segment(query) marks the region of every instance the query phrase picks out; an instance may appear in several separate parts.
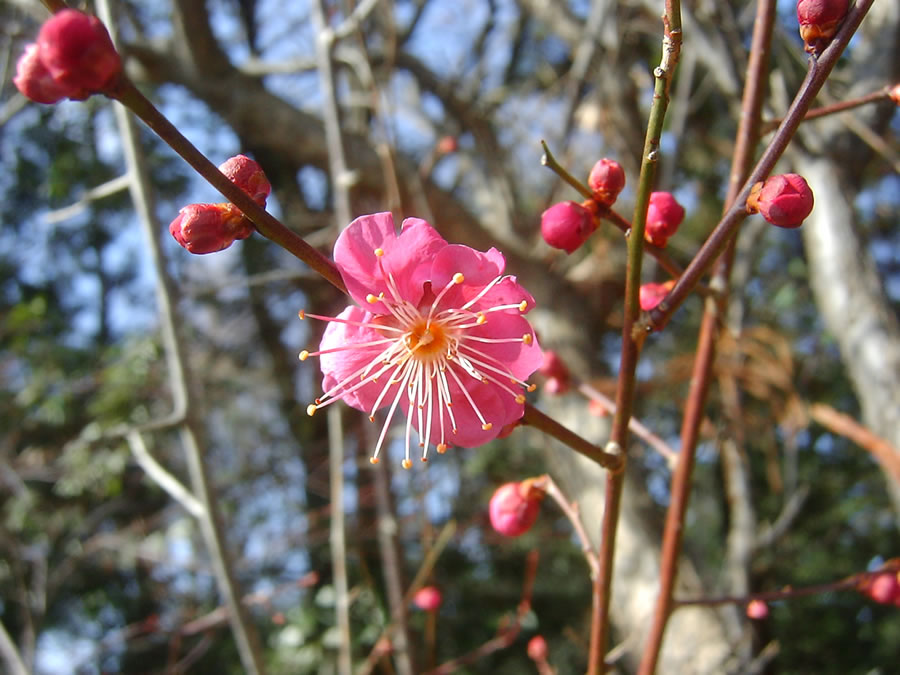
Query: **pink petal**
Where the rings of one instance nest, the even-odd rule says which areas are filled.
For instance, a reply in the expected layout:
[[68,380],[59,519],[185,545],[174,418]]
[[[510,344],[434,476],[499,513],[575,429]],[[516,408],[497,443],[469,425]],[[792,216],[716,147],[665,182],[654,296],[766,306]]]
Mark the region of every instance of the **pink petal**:
[[489,363],[507,368],[514,377],[524,381],[534,373],[543,363],[542,351],[528,321],[522,316],[506,313],[493,313],[488,315],[487,322],[482,325],[473,327],[466,332],[468,336],[490,338],[517,338],[527,334],[532,335],[532,342],[529,346],[521,342],[497,343],[465,342],[465,345],[485,355]]
[[334,260],[340,271],[349,293],[360,306],[367,307],[366,296],[371,293],[376,295],[387,290],[378,267],[377,257],[374,252],[378,247],[384,249],[387,241],[396,239],[392,216],[389,212],[360,216],[343,230],[335,243],[334,250]]
[[[350,294],[356,302],[376,313],[387,314],[387,309],[380,303],[368,304],[366,299],[369,294],[376,295],[383,293],[388,297],[393,296],[385,280],[382,268],[392,275],[397,285],[400,298],[417,305],[423,294],[423,286],[428,277],[431,260],[437,252],[447,244],[434,229],[421,219],[408,219],[404,221],[403,228],[399,238],[394,229],[393,216],[388,212],[358,217],[342,232],[335,244],[334,258]],[[384,252],[380,263],[374,251],[380,247]]]
[[459,307],[475,296],[488,284],[503,272],[505,265],[505,258],[494,248],[486,253],[478,251],[467,246],[454,244],[445,247],[437,253],[431,265],[430,273],[433,291],[438,294],[450,281],[456,273],[463,273],[464,281],[461,285],[453,287],[444,297],[441,307]]
[[[358,349],[347,349],[332,353],[324,354],[320,357],[320,364],[323,374],[323,391],[327,392],[337,384],[343,381],[368,364],[381,352],[381,347],[362,347]],[[324,332],[320,345],[322,351],[376,340],[383,337],[375,328],[354,326],[336,322],[329,322]],[[379,383],[370,383],[352,392],[344,394],[343,399],[347,404],[357,409],[369,412],[387,379],[380,378]],[[336,318],[353,321],[366,322],[373,318],[372,314],[358,307],[351,305],[344,309]],[[349,386],[360,381],[358,377],[353,379]]]

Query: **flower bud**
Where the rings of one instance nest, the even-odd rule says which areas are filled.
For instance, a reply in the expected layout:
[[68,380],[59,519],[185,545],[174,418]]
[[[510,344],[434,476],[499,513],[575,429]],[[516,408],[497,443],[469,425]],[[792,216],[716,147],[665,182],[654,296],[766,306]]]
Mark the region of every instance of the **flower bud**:
[[610,159],[604,158],[595,163],[591,170],[588,179],[588,185],[596,201],[607,206],[612,206],[625,185],[626,179],[624,171],[619,163]]
[[863,582],[858,585],[858,590],[879,604],[892,604],[900,608],[900,571],[889,569],[878,573],[873,576],[867,576]]
[[805,51],[812,53],[819,53],[826,47],[837,31],[848,11],[849,0],[797,0],[797,15],[800,34],[805,44]]
[[888,91],[888,95],[891,100],[896,104],[894,105],[900,106],[900,82],[892,86]]
[[93,93],[105,90],[117,80],[122,72],[121,60],[104,25],[97,18],[72,9],[65,9],[57,13],[43,24],[37,39],[40,59],[49,73],[58,84],[76,93],[81,92]]
[[528,479],[521,482],[510,482],[499,487],[492,496],[489,505],[489,516],[492,527],[499,533],[505,536],[514,537],[520,536],[529,530],[537,519],[541,502],[545,494],[544,490],[535,484],[536,479]]
[[249,237],[254,229],[252,223],[233,205],[229,203],[219,204],[191,204],[181,209],[178,215],[169,226],[169,231],[179,244],[192,253],[197,254],[213,253],[227,248],[236,240]]
[[540,635],[534,635],[529,641],[527,645],[527,654],[532,660],[542,662],[546,661],[548,656],[548,646],[544,637]]
[[656,246],[665,247],[668,239],[676,233],[685,215],[685,211],[670,192],[653,192],[650,196],[647,214],[645,233],[645,239]]
[[264,207],[271,190],[271,186],[259,164],[245,155],[237,155],[229,159],[217,168],[233,183],[249,195],[255,202]]
[[538,371],[548,378],[543,389],[548,393],[553,394],[561,394],[566,392],[570,387],[570,373],[565,364],[555,351],[551,350],[546,350],[543,354],[543,362]]
[[455,136],[447,135],[440,138],[436,145],[436,149],[437,153],[442,155],[456,152],[458,149],[458,141]]
[[579,248],[588,238],[596,228],[592,211],[581,204],[571,201],[566,201],[555,204],[543,212],[541,219],[541,230],[544,240],[551,246],[565,251],[570,254]]
[[767,604],[763,601],[758,599],[753,599],[747,605],[746,610],[746,614],[749,619],[760,620],[767,618],[769,614],[769,609]]
[[767,222],[782,228],[794,228],[799,227],[812,210],[814,202],[813,194],[805,179],[798,174],[784,174],[769,177],[765,182],[756,183],[752,188],[747,200],[747,210],[751,213],[760,213]]
[[639,302],[640,308],[644,311],[649,311],[655,308],[661,302],[674,286],[675,282],[673,279],[662,283],[650,283],[642,284],[639,289]]
[[[63,86],[56,82],[41,61],[37,44],[32,43],[26,46],[17,63],[16,75],[13,81],[18,90],[26,97],[38,103],[52,104],[68,96],[75,98],[86,98],[86,92],[74,92],[69,88]],[[84,93],[83,97],[77,94]]]
[[439,589],[434,586],[425,586],[418,590],[413,597],[413,602],[415,606],[424,611],[431,612],[437,612],[442,603],[442,595]]

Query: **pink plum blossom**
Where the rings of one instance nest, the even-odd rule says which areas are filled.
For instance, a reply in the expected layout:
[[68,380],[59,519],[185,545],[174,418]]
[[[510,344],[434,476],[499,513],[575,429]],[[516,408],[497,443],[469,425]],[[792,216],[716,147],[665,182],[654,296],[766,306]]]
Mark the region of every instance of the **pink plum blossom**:
[[524,415],[525,390],[534,391],[526,380],[542,363],[542,354],[530,324],[522,315],[534,306],[534,299],[510,276],[504,275],[505,259],[495,248],[483,253],[466,246],[449,244],[424,220],[408,217],[397,234],[390,212],[357,217],[340,235],[334,247],[334,260],[355,303],[333,318],[299,312],[301,316],[329,321],[317,352],[302,351],[299,357],[320,356],[324,393],[307,408],[308,415],[338,400],[367,413],[373,422],[378,409],[389,408],[371,461],[375,463],[386,438],[388,426],[399,407],[405,414],[406,455],[402,466],[409,468],[411,429],[417,429],[423,462],[430,444],[442,453],[450,446],[475,447],[495,438],[504,427]]

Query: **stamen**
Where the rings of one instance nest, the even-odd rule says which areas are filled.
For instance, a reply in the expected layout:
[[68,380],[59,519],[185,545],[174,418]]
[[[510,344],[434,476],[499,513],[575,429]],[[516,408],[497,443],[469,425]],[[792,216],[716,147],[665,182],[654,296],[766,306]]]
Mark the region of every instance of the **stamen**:
[[315,413],[317,409],[317,405],[315,404],[310,404],[309,406],[308,404],[306,411],[308,416],[312,417]]
[[381,258],[384,254],[384,253],[383,249],[379,247],[374,249],[374,253],[377,257]]
[[369,460],[371,465],[376,465],[379,463],[379,459],[378,458],[373,456]]
[[307,350],[302,350],[299,354],[299,360],[302,361],[306,361],[310,354]]
[[410,459],[406,458],[402,460],[401,464],[403,468],[407,470],[411,469],[412,465],[412,463]]
[[298,317],[302,320],[306,319],[305,318],[305,310],[300,310],[298,313]]
[[440,454],[445,454],[448,448],[448,446],[447,445],[443,443],[439,443],[436,447],[436,451]]

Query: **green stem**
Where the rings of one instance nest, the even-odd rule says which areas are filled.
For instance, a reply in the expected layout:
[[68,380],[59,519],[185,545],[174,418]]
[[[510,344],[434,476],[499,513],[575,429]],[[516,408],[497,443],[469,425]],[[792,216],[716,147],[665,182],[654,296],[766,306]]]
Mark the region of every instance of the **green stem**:
[[[621,448],[625,458],[628,441],[629,422],[632,415],[637,361],[646,332],[635,332],[640,311],[639,298],[647,209],[658,166],[660,138],[669,101],[669,89],[679,57],[682,39],[680,0],[667,0],[664,21],[664,32],[660,65],[654,70],[655,84],[644,147],[631,232],[628,239],[628,254],[626,274],[625,305],[619,375],[616,394],[616,412],[613,420],[610,446]],[[594,617],[591,644],[597,643],[597,649],[591,649],[596,661],[590,664],[591,672],[605,672],[604,656],[609,633],[609,609],[611,596],[615,543],[624,479],[623,474],[607,476],[605,506],[602,525],[603,536],[600,553],[599,610]]]

